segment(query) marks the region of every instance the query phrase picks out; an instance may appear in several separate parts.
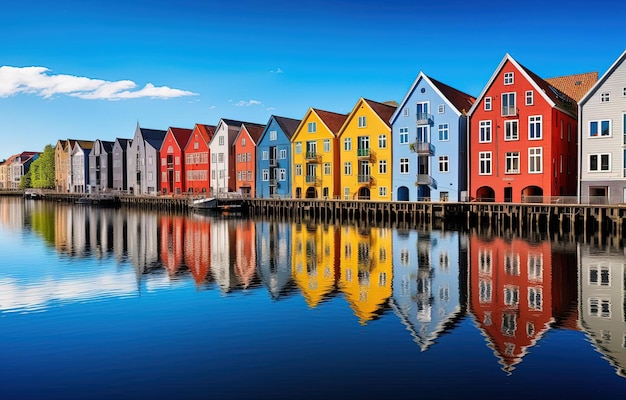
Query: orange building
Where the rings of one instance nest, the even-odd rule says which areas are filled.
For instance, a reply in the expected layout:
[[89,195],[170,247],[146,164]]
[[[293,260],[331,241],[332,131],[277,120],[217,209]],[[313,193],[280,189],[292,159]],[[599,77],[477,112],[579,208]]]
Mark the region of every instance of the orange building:
[[184,148],[185,162],[185,192],[196,194],[208,194],[210,191],[210,184],[209,180],[210,176],[210,155],[209,144],[215,131],[215,126],[200,124],[196,124]]
[[170,127],[166,134],[160,149],[160,157],[161,161],[160,166],[161,177],[160,178],[160,186],[163,194],[180,194],[184,192],[185,188],[185,173],[184,154],[183,150],[186,146],[193,131],[188,129]]
[[236,190],[246,197],[255,197],[256,178],[256,147],[259,139],[265,129],[265,125],[243,123],[233,145],[234,147],[235,158]]
[[235,229],[235,249],[234,272],[239,282],[243,288],[247,288],[251,286],[256,275],[256,268],[257,264],[256,253],[256,226],[254,222],[250,220],[243,220],[237,222]]
[[173,276],[177,273],[183,262],[184,254],[184,242],[185,244],[184,229],[185,217],[181,216],[162,216],[159,221],[160,231],[160,259],[163,265],[167,270],[169,275]]
[[211,267],[211,243],[210,236],[211,228],[209,219],[195,212],[191,217],[187,218],[184,227],[184,262],[192,275],[196,285],[200,285],[206,282],[209,276],[209,272]]

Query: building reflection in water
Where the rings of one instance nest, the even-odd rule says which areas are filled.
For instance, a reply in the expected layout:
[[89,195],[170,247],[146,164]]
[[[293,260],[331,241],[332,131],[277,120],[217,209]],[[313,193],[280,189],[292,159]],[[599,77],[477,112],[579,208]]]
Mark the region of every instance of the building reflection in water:
[[482,332],[489,346],[493,351],[504,371],[510,373],[529,351],[545,334],[550,329],[561,327],[575,327],[576,316],[575,312],[577,271],[571,266],[575,264],[575,252],[571,250],[553,254],[552,244],[548,241],[533,243],[520,239],[507,240],[501,237],[483,238],[473,235],[470,239],[470,294],[469,307],[477,326]]
[[292,278],[292,256],[291,252],[292,234],[292,228],[291,224],[270,222],[266,221],[258,221],[256,224],[256,241],[258,262],[257,269],[259,277],[273,299],[278,300],[283,296],[288,295],[292,292],[295,287]]
[[458,282],[465,282],[467,243],[466,235],[452,232],[403,230],[399,229],[394,231],[393,240],[393,293],[391,305],[394,311],[404,324],[422,351],[427,350],[436,340],[441,335],[452,328],[455,321],[463,315],[465,307],[466,287]]

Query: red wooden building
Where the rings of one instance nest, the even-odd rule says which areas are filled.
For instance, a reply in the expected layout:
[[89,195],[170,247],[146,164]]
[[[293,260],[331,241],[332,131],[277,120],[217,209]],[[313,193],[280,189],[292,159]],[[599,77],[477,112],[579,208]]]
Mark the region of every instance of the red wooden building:
[[209,144],[215,132],[215,126],[200,124],[196,124],[184,149],[185,159],[185,190],[187,193],[200,194],[206,194],[210,193],[210,153]]
[[172,128],[170,127],[166,134],[160,150],[160,170],[161,174],[160,179],[160,185],[162,193],[167,195],[172,194],[180,194],[184,192],[185,188],[185,176],[184,153],[183,151],[192,133],[192,130],[181,128]]
[[514,202],[529,201],[549,201],[548,196],[576,196],[577,124],[577,105],[574,100],[517,62],[507,53],[500,63],[469,112],[470,122],[469,159],[470,198],[486,201],[510,201]]
[[262,125],[243,123],[234,143],[235,163],[236,189],[244,196],[255,197],[256,177],[256,146],[266,126]]

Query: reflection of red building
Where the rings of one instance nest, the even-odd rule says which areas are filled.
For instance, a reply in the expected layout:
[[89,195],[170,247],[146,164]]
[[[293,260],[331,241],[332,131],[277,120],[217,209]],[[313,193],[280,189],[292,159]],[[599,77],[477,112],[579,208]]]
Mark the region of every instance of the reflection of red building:
[[184,191],[185,185],[185,163],[183,150],[188,142],[192,132],[190,129],[176,128],[169,128],[162,144],[160,151],[160,186],[163,194],[180,194]]
[[182,264],[184,252],[184,239],[183,230],[185,222],[185,218],[181,216],[163,216],[160,220],[160,258],[163,265],[168,271],[169,275],[175,275]]
[[235,228],[235,255],[234,272],[242,286],[245,288],[249,287],[255,276],[257,260],[256,259],[256,235],[255,222],[249,221],[240,221]]
[[190,137],[184,148],[185,160],[185,191],[200,194],[206,194],[210,192],[210,157],[209,144],[215,132],[215,126],[196,124]]
[[486,240],[473,236],[470,240],[470,308],[478,326],[489,341],[505,372],[511,372],[526,353],[529,347],[533,346],[555,322],[567,324],[570,308],[576,295],[576,270],[558,257],[553,260],[552,247],[549,242],[534,244],[518,239],[507,241],[501,238]]
[[185,263],[192,275],[197,285],[201,284],[207,280],[208,275],[210,268],[210,261],[211,257],[210,250],[210,223],[208,219],[189,217],[186,221],[184,229],[184,259]]

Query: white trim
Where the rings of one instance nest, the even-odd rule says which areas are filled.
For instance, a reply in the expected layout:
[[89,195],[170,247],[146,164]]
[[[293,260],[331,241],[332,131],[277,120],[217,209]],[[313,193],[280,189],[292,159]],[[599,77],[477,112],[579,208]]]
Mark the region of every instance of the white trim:
[[[608,173],[612,172],[612,153],[588,153],[587,156],[587,173]],[[606,155],[608,158],[608,170],[603,170],[601,166],[602,166],[601,158]],[[597,159],[597,169],[593,170],[591,168],[591,157],[596,155]]]
[[[578,103],[579,104],[579,108],[583,106],[592,96],[604,83],[611,75],[614,71],[626,58],[626,49],[622,53],[614,62],[605,73],[590,89],[581,99]],[[580,119],[580,112],[579,117]]]

